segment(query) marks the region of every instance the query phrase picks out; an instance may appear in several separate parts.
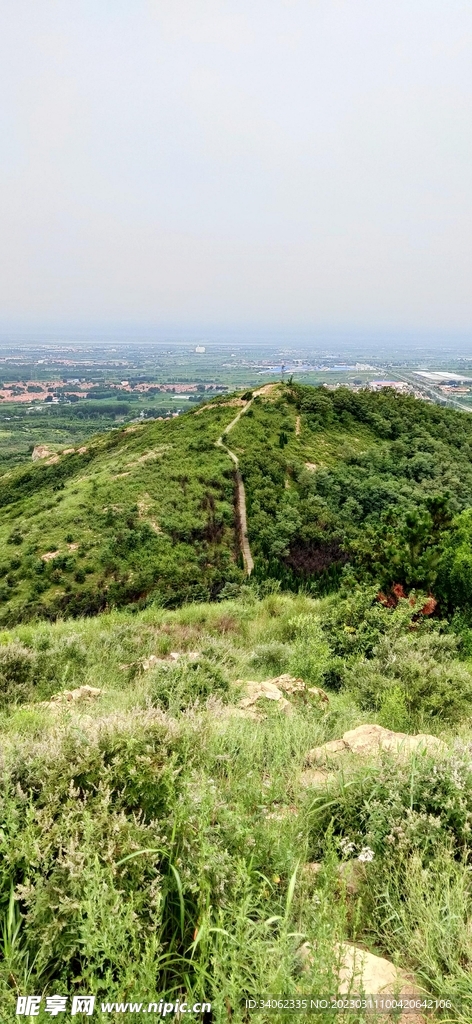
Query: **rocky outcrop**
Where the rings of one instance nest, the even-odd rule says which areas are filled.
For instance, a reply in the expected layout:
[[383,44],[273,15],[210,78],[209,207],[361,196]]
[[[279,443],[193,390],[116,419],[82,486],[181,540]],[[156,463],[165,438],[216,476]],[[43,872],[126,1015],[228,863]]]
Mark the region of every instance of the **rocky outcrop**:
[[37,445],[33,447],[32,456],[32,460],[36,461],[50,457],[54,454],[47,445]]
[[83,685],[72,690],[67,690],[61,691],[51,697],[51,703],[75,703],[79,701],[94,699],[100,696],[103,691],[99,688],[94,687],[87,685]]
[[[170,664],[175,663],[182,658],[186,658],[190,661],[197,661],[201,654],[197,651],[189,651],[184,653],[178,652],[171,652],[166,656],[161,657],[152,654],[141,662],[141,667],[144,672],[158,665],[168,667]],[[125,665],[124,668],[127,668],[131,666]]]
[[102,695],[102,689],[87,685],[83,685],[71,690],[66,690],[60,691],[52,695],[50,699],[31,706],[46,708],[57,711],[62,707],[69,705],[77,706],[86,703],[88,704]]
[[408,756],[417,751],[428,753],[443,754],[447,749],[444,743],[436,737],[429,734],[423,734],[411,735],[403,733],[397,733],[375,724],[367,724],[348,731],[339,739],[333,740],[313,749],[307,754],[306,763],[310,765],[336,763],[344,755],[350,753],[362,756],[378,755],[382,751],[387,751],[400,756]]
[[255,704],[259,699],[263,698],[279,702],[279,706],[285,710],[289,711],[291,707],[290,701],[283,694],[291,695],[300,694],[306,695],[309,699],[317,700],[320,704],[329,705],[329,699],[325,691],[317,687],[308,687],[302,679],[287,674],[283,674],[261,682],[255,681],[238,681],[236,685],[244,686],[246,694],[240,702],[240,708],[248,708]]

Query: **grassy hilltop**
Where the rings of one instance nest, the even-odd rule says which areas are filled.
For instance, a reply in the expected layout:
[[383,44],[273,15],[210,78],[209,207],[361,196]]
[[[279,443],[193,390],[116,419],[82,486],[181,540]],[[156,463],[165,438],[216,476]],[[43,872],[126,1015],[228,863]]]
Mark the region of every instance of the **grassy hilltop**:
[[[100,1003],[184,998],[212,1001],[215,1022],[270,1021],[273,1013],[248,1014],[240,1000],[257,995],[334,993],[345,942],[397,964],[414,985],[455,1005],[432,1019],[467,1024],[472,1018],[472,902],[470,864],[472,821],[472,421],[469,416],[397,395],[338,392],[286,384],[215,401],[168,423],[137,424],[88,441],[82,448],[5,474],[0,481],[0,534],[2,538],[2,618],[0,636],[0,743],[2,774],[0,837],[0,1003],[4,1021],[14,1020],[17,994],[95,993],[98,1019],[122,1019],[123,1013],[101,1014]],[[426,746],[357,751],[340,738],[363,724],[429,738]],[[237,470],[244,481],[253,572],[249,579],[242,564]],[[355,1009],[338,1018],[349,1024],[376,1020]],[[335,739],[333,758],[319,747]]]

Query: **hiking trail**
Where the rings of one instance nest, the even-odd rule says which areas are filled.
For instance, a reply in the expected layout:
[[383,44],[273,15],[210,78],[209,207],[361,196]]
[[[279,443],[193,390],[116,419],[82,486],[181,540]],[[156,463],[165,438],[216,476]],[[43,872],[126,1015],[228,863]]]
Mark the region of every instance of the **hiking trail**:
[[224,449],[234,463],[236,470],[237,500],[237,513],[239,532],[240,545],[243,558],[244,568],[247,575],[250,576],[254,567],[254,563],[250,548],[247,531],[247,517],[245,489],[239,467],[239,460],[237,456],[223,441],[223,436],[228,434],[238,422],[242,415],[245,414],[252,404],[253,399],[250,399],[238,412],[236,416],[225,429],[224,434],[217,438],[216,445]]

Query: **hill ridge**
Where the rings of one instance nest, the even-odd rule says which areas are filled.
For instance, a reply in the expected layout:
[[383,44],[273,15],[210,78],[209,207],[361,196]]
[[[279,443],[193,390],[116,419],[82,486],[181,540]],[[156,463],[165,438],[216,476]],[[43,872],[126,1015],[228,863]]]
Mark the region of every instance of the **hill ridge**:
[[[373,580],[386,590],[395,583],[448,595],[447,568],[439,573],[448,539],[460,535],[454,525],[472,503],[472,421],[463,414],[397,394],[369,394],[284,383],[220,398],[170,421],[131,425],[91,439],[77,451],[60,454],[57,461],[16,468],[0,478],[0,622],[6,625],[23,619],[86,614],[126,605],[140,608],[151,600],[172,607],[188,601],[211,600],[241,585],[249,574],[257,581],[273,578],[289,588],[305,587],[316,595],[337,587],[347,564],[358,577]],[[50,551],[58,553],[46,564],[42,556]]]

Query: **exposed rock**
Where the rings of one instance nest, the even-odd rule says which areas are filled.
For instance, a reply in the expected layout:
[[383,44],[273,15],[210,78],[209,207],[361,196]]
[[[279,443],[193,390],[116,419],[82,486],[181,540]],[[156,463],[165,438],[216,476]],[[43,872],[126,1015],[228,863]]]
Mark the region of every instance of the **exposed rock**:
[[[196,651],[190,651],[183,654],[179,652],[170,652],[170,654],[166,656],[157,656],[153,654],[146,658],[141,663],[141,668],[145,671],[157,665],[164,665],[169,666],[170,663],[175,663],[184,657],[191,661],[196,661],[200,656],[200,652]],[[129,665],[119,666],[125,668],[131,667]]]
[[33,449],[32,456],[32,460],[35,461],[42,459],[47,458],[53,454],[47,445],[36,445]]
[[330,781],[330,777],[329,773],[321,769],[313,768],[308,768],[300,774],[300,785],[305,788],[314,787],[321,787]]
[[283,708],[288,711],[291,707],[290,702],[284,697],[284,693],[291,695],[298,693],[308,694],[324,704],[330,703],[328,696],[323,689],[315,687],[307,687],[303,680],[287,674],[283,674],[261,682],[253,681],[244,682],[238,680],[236,685],[244,685],[247,696],[240,701],[240,707],[249,707],[261,698],[278,701]]
[[296,956],[299,961],[302,970],[307,970],[314,960],[313,951],[313,947],[310,942],[306,941],[300,946],[297,950]]
[[[366,877],[366,864],[356,860],[342,861],[337,868],[337,874],[348,895],[356,895]],[[303,868],[303,873],[310,878],[314,878],[322,871],[323,865],[319,862],[307,862]]]
[[288,700],[284,697],[282,692],[272,681],[259,682],[251,681],[246,684],[246,690],[247,696],[240,701],[240,708],[249,708],[261,698],[279,702],[280,707],[287,711],[289,710],[291,706]]
[[[165,658],[159,657],[155,655],[151,655],[142,661],[141,666],[144,671],[146,671],[151,668],[157,664],[161,664],[167,660]],[[123,667],[129,667],[128,665]]]
[[350,895],[357,895],[362,885],[366,878],[367,871],[366,864],[356,859],[341,862],[338,866],[337,873],[339,878],[345,888],[346,892]]
[[304,691],[307,688],[302,678],[294,677],[287,673],[272,678],[268,681],[273,684],[286,693],[291,694]]
[[320,700],[322,703],[329,704],[329,698],[327,694],[323,689],[316,687],[308,687],[301,678],[294,677],[288,674],[282,674],[269,680],[286,693],[291,694],[298,692],[303,692],[308,693]]
[[322,869],[322,864],[319,862],[307,862],[304,866],[303,870],[306,875],[311,876],[315,876],[319,874]]
[[314,748],[308,754],[306,760],[307,763],[315,763],[319,761],[327,761],[334,757],[340,753],[344,752],[348,749],[344,739],[338,739],[336,740],[329,741],[320,747]]
[[310,462],[305,462],[305,467],[308,471],[315,472],[317,468],[317,464]]
[[75,703],[78,701],[94,699],[100,696],[103,691],[99,688],[93,687],[88,685],[84,685],[72,690],[65,690],[53,695],[49,703],[65,703],[70,702]]
[[30,705],[33,708],[42,707],[52,710],[59,711],[64,705],[71,704],[77,705],[98,698],[104,692],[100,689],[88,685],[84,685],[72,690],[67,690],[61,691],[55,694],[47,701],[38,702],[38,704]]
[[344,753],[353,753],[363,756],[377,755],[380,751],[389,751],[396,754],[406,756],[418,750],[430,753],[444,753],[447,749],[445,744],[436,737],[428,734],[409,735],[402,733],[396,733],[375,724],[366,724],[346,732],[341,739],[330,741],[319,747],[313,748],[308,754],[306,760],[307,764],[337,761]]
[[55,549],[55,550],[47,552],[42,555],[41,554],[41,559],[45,562],[47,562],[51,560],[59,553],[59,549]]
[[[338,977],[337,994],[353,996],[364,994],[369,995],[412,996],[421,997],[422,993],[413,976],[404,970],[397,967],[387,959],[373,954],[351,943],[342,942],[336,944],[334,950],[338,966]],[[299,947],[297,954],[302,970],[307,971],[314,961],[314,946],[306,941]],[[424,1024],[425,1018],[421,1013],[404,1012],[398,1019],[402,1024]]]
[[[389,995],[420,996],[421,992],[412,975],[397,967],[385,958],[377,956],[352,944],[343,942],[336,945],[336,951],[339,957],[338,990],[339,995],[364,993],[368,995],[379,995],[383,993]],[[406,1012],[400,1016],[399,1020],[405,1024],[423,1024],[424,1016],[420,1014]]]

